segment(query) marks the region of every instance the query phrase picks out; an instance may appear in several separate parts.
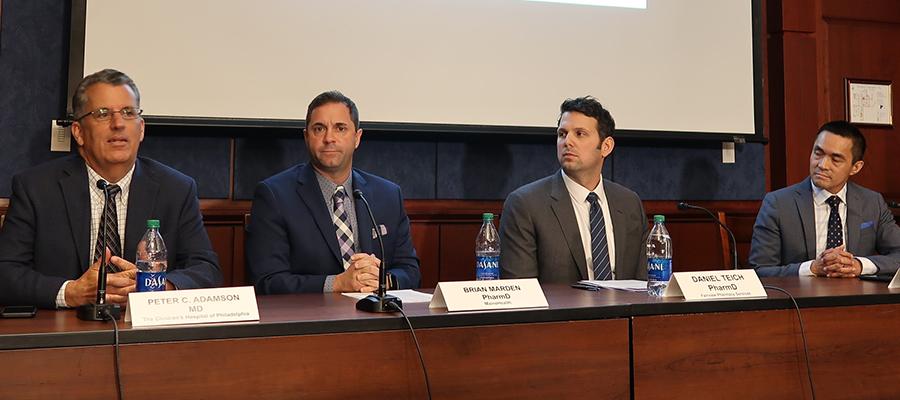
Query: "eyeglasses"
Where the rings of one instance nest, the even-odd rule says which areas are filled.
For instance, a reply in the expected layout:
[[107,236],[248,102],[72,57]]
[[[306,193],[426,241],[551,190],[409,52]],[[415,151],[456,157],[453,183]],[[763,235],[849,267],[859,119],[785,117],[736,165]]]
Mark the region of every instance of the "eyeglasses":
[[113,114],[119,113],[123,119],[130,120],[136,119],[142,114],[143,110],[130,107],[125,107],[117,111],[112,110],[104,107],[102,107],[84,114],[79,117],[75,118],[75,121],[79,121],[89,115],[91,115],[96,121],[107,121],[111,119]]

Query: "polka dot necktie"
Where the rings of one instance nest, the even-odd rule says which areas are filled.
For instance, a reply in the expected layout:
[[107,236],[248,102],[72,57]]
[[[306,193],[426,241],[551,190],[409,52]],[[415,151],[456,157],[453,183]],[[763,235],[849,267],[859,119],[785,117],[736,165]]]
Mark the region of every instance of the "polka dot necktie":
[[829,249],[841,246],[843,243],[843,234],[842,223],[839,211],[839,206],[842,200],[837,196],[831,196],[825,201],[830,207],[830,211],[828,220],[826,248]]

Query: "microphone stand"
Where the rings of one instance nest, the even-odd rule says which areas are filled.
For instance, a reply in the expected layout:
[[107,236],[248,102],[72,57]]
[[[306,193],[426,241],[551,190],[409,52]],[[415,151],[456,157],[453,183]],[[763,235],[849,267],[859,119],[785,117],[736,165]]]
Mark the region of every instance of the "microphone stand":
[[354,197],[361,200],[364,203],[369,215],[380,246],[382,258],[382,263],[379,269],[379,285],[375,294],[372,294],[360,300],[356,304],[356,309],[367,312],[380,313],[401,311],[402,307],[402,301],[396,296],[386,294],[386,264],[384,246],[382,236],[378,225],[375,219],[370,206],[360,189],[353,190]]
[[[105,298],[108,263],[109,261],[105,256],[108,247],[106,235],[103,234],[108,223],[105,212],[101,216],[99,229],[98,231],[102,238],[102,247],[97,282],[97,296],[95,302],[77,307],[77,317],[82,320],[91,321],[102,321],[119,318],[121,314],[121,307],[117,304],[107,304]],[[108,183],[102,179],[97,181],[97,187],[104,191],[104,209],[109,200]]]
[[725,230],[728,234],[731,242],[733,261],[733,269],[739,269],[738,264],[738,257],[736,245],[736,240],[734,235],[732,231],[724,224],[709,210],[703,207],[698,206],[694,205],[684,202],[678,202],[678,209],[682,210],[691,209],[699,210],[703,211],[714,221]]

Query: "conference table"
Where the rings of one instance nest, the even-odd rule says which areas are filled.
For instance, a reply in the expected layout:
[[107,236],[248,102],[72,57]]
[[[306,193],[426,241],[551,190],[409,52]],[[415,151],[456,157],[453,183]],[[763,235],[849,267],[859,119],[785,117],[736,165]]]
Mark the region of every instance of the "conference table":
[[[656,299],[641,293],[613,290],[585,291],[561,285],[543,285],[549,308],[463,313],[428,308],[426,303],[405,304],[404,309],[416,331],[434,399],[554,399],[577,398],[614,399],[797,399],[812,398],[799,317],[789,297],[773,289],[765,299],[689,302],[682,299]],[[354,398],[427,399],[425,380],[414,342],[404,319],[398,314],[369,314],[354,310],[355,299],[336,294],[258,296],[259,322],[146,328],[135,328],[120,320],[120,372],[124,399],[349,399]],[[900,399],[900,290],[887,290],[887,283],[817,278],[763,278],[763,283],[791,292],[800,307],[816,399]],[[35,318],[0,320],[0,365],[3,371],[0,399],[111,399],[116,397],[112,322],[80,322],[72,310],[40,310]]]

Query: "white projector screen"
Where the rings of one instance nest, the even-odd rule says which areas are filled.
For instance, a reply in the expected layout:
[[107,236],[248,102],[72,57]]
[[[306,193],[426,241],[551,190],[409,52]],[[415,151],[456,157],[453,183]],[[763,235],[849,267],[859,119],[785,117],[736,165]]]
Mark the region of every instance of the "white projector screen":
[[117,68],[134,78],[142,92],[142,106],[147,116],[218,119],[303,120],[308,102],[318,93],[336,88],[355,100],[364,122],[527,127],[555,127],[560,102],[566,98],[592,94],[610,110],[621,130],[742,134],[755,134],[753,31],[751,0],[647,0],[646,9],[518,0],[216,0],[87,0],[84,31],[83,76],[104,68]]

